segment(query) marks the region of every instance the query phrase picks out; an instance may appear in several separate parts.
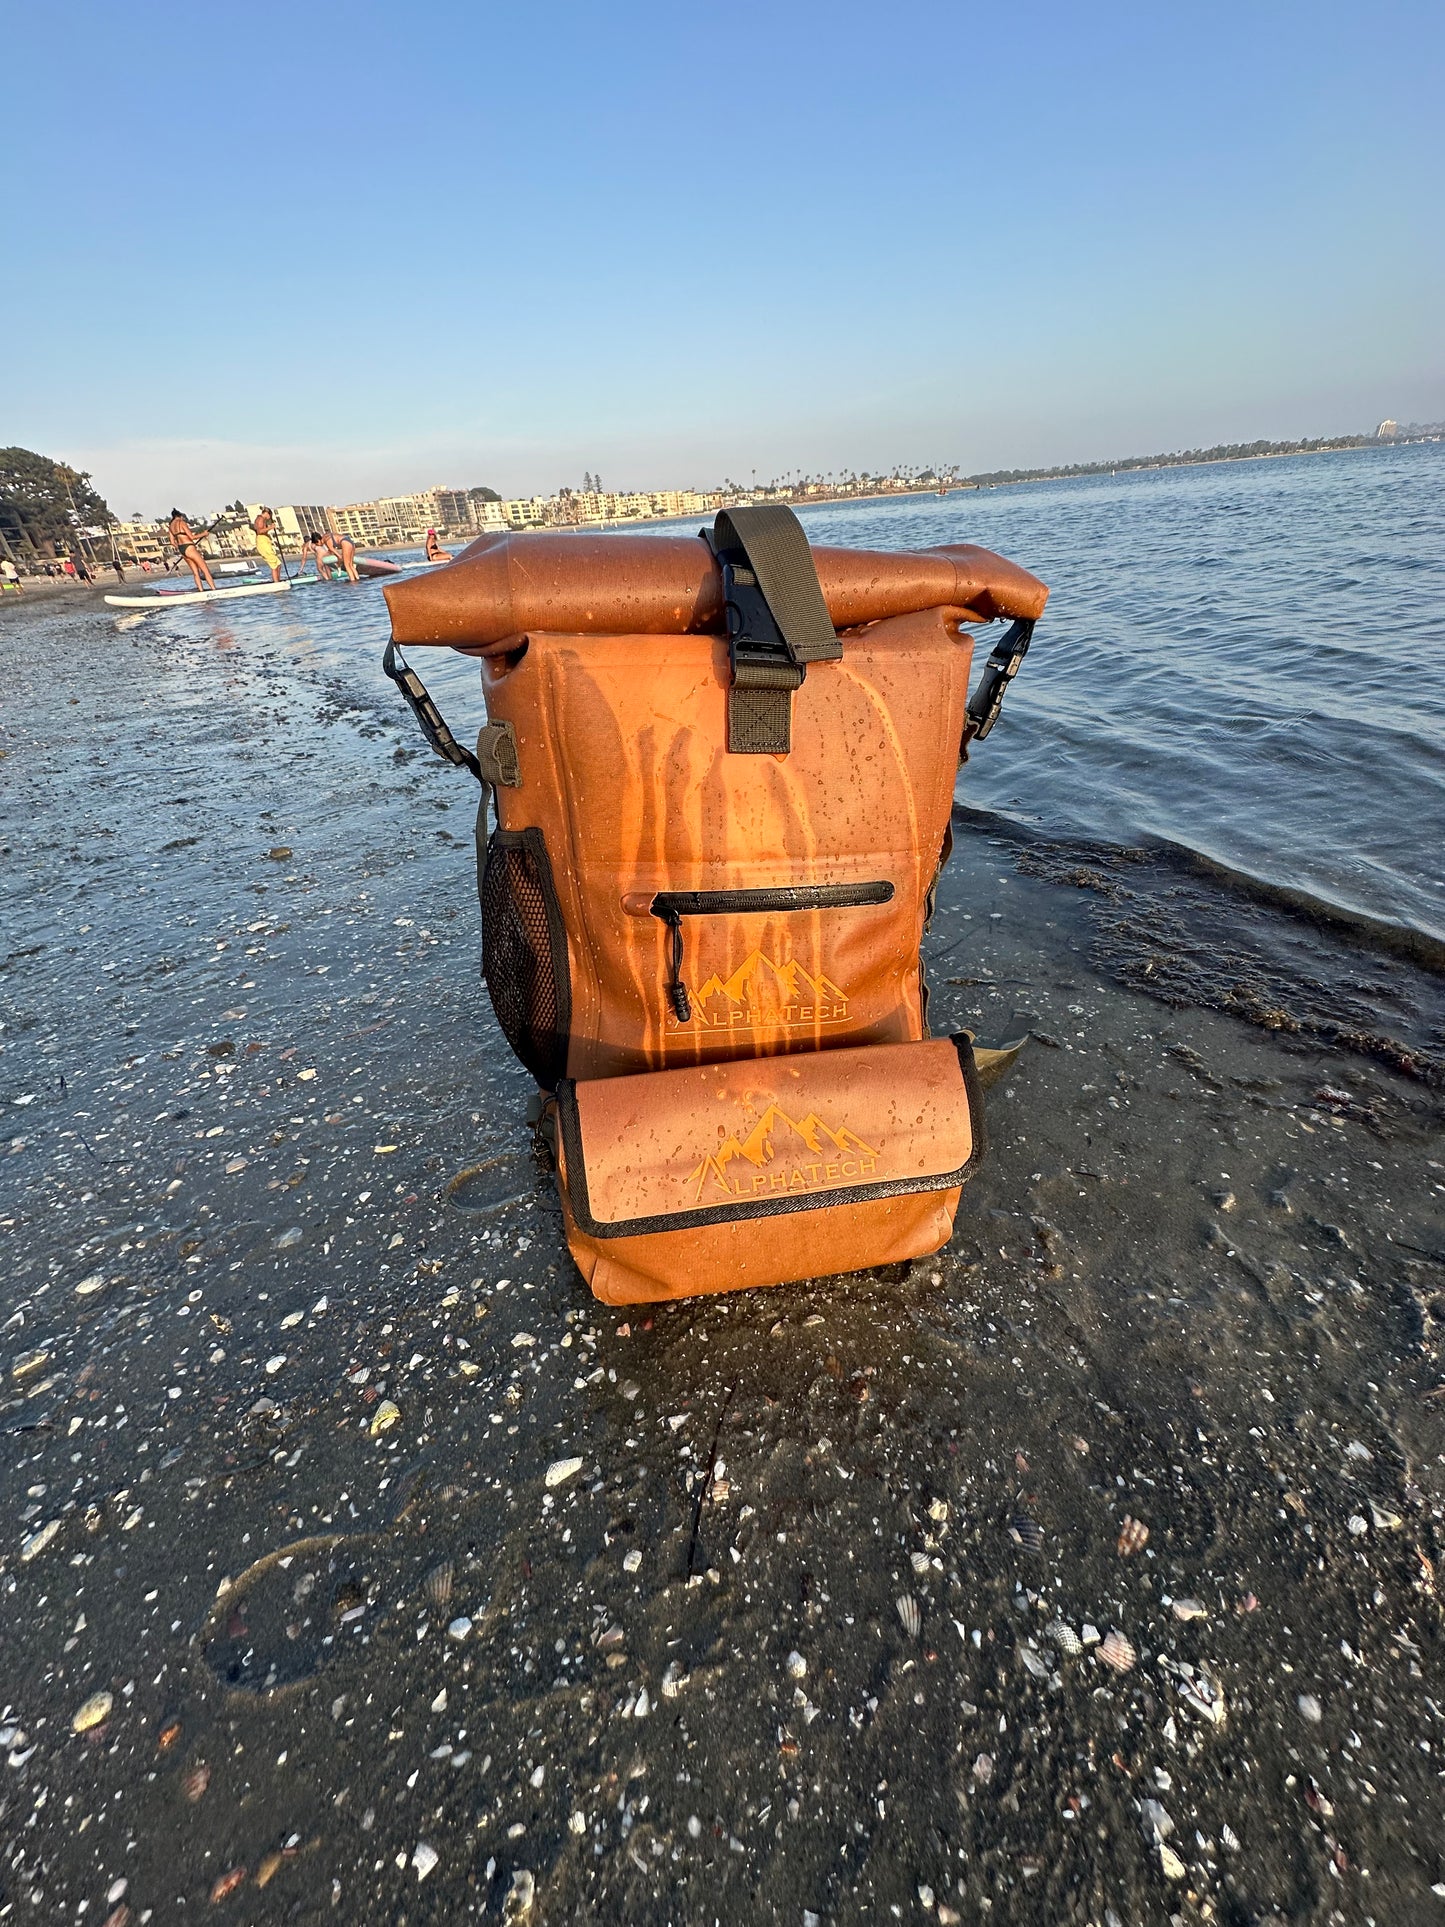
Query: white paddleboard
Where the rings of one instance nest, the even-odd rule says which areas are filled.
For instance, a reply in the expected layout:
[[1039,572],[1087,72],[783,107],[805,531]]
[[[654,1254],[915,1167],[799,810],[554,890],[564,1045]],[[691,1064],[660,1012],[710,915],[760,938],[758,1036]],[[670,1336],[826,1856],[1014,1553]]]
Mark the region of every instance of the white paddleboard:
[[286,592],[293,586],[290,580],[243,585],[210,591],[153,591],[147,594],[135,596],[107,594],[104,599],[108,605],[127,608],[153,609],[186,604],[197,604]]

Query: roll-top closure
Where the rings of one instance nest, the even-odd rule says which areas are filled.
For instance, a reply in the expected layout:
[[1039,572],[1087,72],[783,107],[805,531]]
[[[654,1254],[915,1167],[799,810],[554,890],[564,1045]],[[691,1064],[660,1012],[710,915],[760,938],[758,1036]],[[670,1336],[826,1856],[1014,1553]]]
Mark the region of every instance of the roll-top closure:
[[[542,533],[483,537],[463,551],[453,564],[384,585],[396,642],[448,646],[474,654],[503,653],[528,629],[582,635],[723,634],[726,627],[721,572],[707,545],[693,537]],[[947,608],[973,620],[1038,619],[1049,591],[1034,575],[984,548],[962,544],[903,554],[814,546],[812,555],[830,621],[837,631],[934,608]]]

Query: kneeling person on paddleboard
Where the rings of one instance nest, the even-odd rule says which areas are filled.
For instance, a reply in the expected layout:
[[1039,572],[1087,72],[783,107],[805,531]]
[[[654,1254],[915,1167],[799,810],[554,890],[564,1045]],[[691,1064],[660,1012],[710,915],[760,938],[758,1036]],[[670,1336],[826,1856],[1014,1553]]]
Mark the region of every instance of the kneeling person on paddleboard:
[[177,508],[173,508],[168,525],[169,541],[191,569],[197,592],[205,590],[215,591],[216,585],[199,546],[199,539],[185,515]]

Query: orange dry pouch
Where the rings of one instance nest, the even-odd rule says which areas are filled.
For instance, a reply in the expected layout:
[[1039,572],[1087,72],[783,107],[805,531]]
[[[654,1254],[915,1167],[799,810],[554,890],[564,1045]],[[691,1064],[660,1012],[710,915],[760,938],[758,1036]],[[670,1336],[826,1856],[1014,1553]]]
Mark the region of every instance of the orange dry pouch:
[[[629,1303],[836,1273],[922,1255],[944,1244],[982,1133],[968,1043],[929,1039],[920,944],[947,849],[955,772],[970,743],[988,733],[1048,592],[1025,571],[973,547],[899,556],[810,549],[788,509],[725,510],[706,546],[681,538],[548,536],[480,542],[424,581],[387,585],[395,642],[442,642],[481,656],[488,717],[475,758],[453,742],[411,670],[386,662],[435,746],[484,781],[478,831],[484,972],[500,1027],[547,1097],[570,1249],[598,1297]],[[969,702],[972,623],[1012,618]]]
[[733,1058],[684,1069],[559,1084],[557,1096],[559,1182],[570,1248],[597,1297],[616,1305],[675,1295],[681,1279],[697,1294],[849,1271],[933,1253],[950,1237],[961,1188],[982,1155],[982,1114],[968,1037],[755,1058]]

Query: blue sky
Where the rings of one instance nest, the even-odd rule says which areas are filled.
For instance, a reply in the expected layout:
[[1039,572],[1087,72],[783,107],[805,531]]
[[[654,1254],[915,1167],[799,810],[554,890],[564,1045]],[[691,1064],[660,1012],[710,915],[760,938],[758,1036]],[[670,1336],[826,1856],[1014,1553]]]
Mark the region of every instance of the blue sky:
[[957,460],[967,469],[1148,451],[1243,437],[1345,432],[1445,414],[1445,8],[1428,4],[1294,5],[864,4],[491,6],[183,9],[82,4],[56,11],[9,4],[3,18],[0,436],[86,465],[118,513],[247,498],[341,501],[440,482],[539,493],[598,470],[609,487],[702,486],[727,476]]

